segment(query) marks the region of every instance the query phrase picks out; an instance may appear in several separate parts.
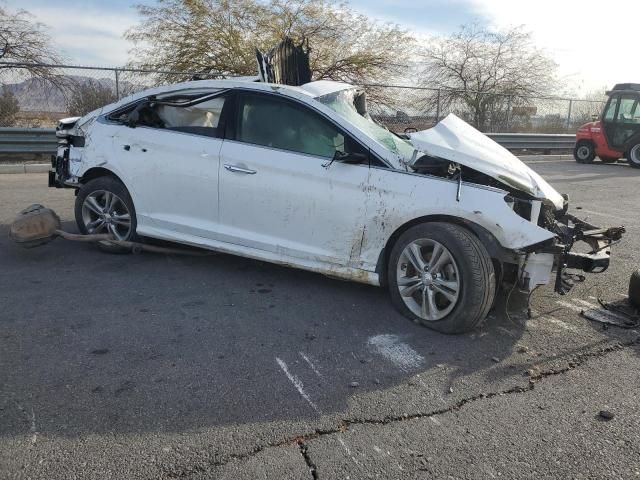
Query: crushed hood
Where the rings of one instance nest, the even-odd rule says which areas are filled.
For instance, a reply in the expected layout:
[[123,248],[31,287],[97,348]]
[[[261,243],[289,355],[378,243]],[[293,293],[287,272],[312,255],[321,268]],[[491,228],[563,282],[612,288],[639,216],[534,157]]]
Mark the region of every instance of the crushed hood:
[[490,176],[508,186],[531,195],[536,198],[550,202],[558,209],[563,208],[564,198],[540,176],[509,151],[455,115],[450,114],[433,128],[409,134],[410,142],[418,149],[431,156],[440,158],[463,165]]

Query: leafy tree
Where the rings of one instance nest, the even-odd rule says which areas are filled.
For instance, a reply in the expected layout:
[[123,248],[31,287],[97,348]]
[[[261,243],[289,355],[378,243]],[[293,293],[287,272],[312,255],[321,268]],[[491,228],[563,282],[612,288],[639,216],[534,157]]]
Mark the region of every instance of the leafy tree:
[[71,116],[82,116],[98,108],[116,101],[116,97],[115,93],[110,87],[103,85],[98,81],[90,79],[83,82],[77,82],[71,88],[68,96],[67,105],[67,110]]
[[17,113],[19,112],[19,105],[17,99],[11,90],[6,85],[2,89],[2,93],[0,96],[0,127],[6,127],[14,125]]
[[[490,121],[508,121],[508,110],[511,105],[528,105],[528,97],[548,95],[554,85],[555,63],[543,52],[535,47],[530,34],[519,27],[497,32],[475,25],[463,26],[460,31],[448,37],[435,39],[427,44],[422,54],[425,65],[421,76],[425,86],[440,88],[439,102],[445,110],[461,106],[470,113],[470,119],[477,128],[485,131]],[[432,102],[437,100],[432,96]]]
[[[137,9],[142,18],[141,24],[127,32],[126,38],[134,42],[131,64],[141,68],[185,72],[199,72],[216,76],[255,75],[257,70],[255,49],[268,50],[288,35],[297,43],[307,42],[311,49],[310,60],[313,78],[357,82],[373,80],[383,81],[400,73],[409,59],[413,39],[408,33],[395,25],[378,23],[333,0],[270,0],[266,2],[258,0],[161,0],[155,5],[138,5]],[[176,75],[159,74],[157,81],[176,81]]]

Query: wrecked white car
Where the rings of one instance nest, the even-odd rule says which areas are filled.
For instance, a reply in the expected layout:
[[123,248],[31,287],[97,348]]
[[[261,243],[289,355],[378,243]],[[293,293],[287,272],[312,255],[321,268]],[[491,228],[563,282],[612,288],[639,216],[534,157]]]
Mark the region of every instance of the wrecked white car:
[[[190,82],[143,91],[83,117],[62,120],[57,131],[60,144],[49,179],[50,186],[76,188],[75,216],[81,233],[110,233],[118,240],[137,240],[147,236],[296,267],[367,284],[388,286],[393,303],[404,315],[436,330],[452,333],[470,330],[485,318],[504,279],[528,291],[554,280],[556,291],[565,293],[572,282],[566,268],[595,272],[608,268],[610,243],[620,238],[623,228],[599,229],[567,215],[568,201],[524,163],[452,114],[430,130],[400,137],[375,123],[367,114],[364,94],[350,85],[322,80],[295,87],[238,79]],[[587,240],[589,253],[570,253],[574,241]]]

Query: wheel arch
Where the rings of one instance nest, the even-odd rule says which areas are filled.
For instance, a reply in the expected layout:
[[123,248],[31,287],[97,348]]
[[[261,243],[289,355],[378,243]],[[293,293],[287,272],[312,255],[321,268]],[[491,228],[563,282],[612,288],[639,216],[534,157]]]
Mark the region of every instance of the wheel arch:
[[90,167],[80,178],[80,183],[84,184],[94,179],[99,177],[108,176],[112,177],[117,180],[121,183],[126,186],[122,179],[115,173],[113,171],[103,167]]
[[596,144],[593,138],[582,138],[577,140],[575,144],[575,147],[577,147],[583,144],[591,144],[595,149],[596,145]]
[[485,228],[478,224],[463,218],[446,215],[428,215],[413,219],[400,226],[391,234],[379,255],[376,267],[376,272],[379,276],[381,286],[387,286],[387,265],[389,260],[389,256],[395,244],[401,235],[413,226],[425,223],[432,223],[436,222],[449,223],[460,226],[470,232],[483,243],[491,258],[496,272],[500,278],[502,270],[502,262],[509,256],[508,251],[501,245],[493,234]]

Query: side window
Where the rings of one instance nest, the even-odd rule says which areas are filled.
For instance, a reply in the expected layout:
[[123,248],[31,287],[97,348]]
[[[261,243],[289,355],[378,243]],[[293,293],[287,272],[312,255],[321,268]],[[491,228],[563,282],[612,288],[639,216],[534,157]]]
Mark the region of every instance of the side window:
[[265,95],[258,95],[246,94],[241,97],[238,119],[237,140],[248,143],[328,158],[332,158],[336,151],[352,153],[363,153],[360,147],[342,133],[331,123],[314,112],[302,106],[276,98],[271,98]]
[[224,94],[219,96],[201,101],[196,98],[173,98],[165,100],[147,100],[140,103],[129,111],[119,115],[118,120],[130,126],[141,126],[221,138],[224,132],[223,125],[221,121],[225,105],[232,103],[230,94]]
[[156,109],[158,115],[167,129],[183,130],[187,127],[203,127],[215,129],[219,126],[220,120],[225,102],[225,96],[218,97],[187,107],[163,105],[157,105]]
[[615,114],[619,101],[619,97],[612,97],[609,103],[604,117],[605,121],[613,121]]
[[617,123],[637,123],[639,119],[637,117],[640,112],[636,112],[637,108],[637,100],[633,97],[623,97],[620,101],[620,106],[617,118]]

